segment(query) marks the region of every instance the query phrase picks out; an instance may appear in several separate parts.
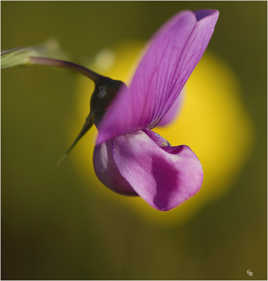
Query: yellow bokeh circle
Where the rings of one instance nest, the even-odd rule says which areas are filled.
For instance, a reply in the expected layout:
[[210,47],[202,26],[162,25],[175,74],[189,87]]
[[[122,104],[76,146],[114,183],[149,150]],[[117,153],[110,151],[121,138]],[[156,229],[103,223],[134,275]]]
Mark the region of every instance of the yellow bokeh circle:
[[[109,196],[111,200],[115,200],[120,204],[125,204],[138,212],[143,218],[162,223],[182,223],[198,211],[203,204],[209,200],[215,200],[232,186],[232,182],[238,174],[243,164],[248,158],[253,139],[253,128],[249,117],[241,101],[239,84],[234,74],[228,66],[216,56],[206,53],[192,74],[186,85],[183,105],[179,114],[174,122],[165,128],[158,128],[154,130],[165,138],[173,145],[189,145],[201,161],[204,171],[204,180],[201,190],[195,196],[178,207],[168,212],[161,212],[154,209],[140,198],[123,196],[114,193],[100,183],[94,172],[92,157],[97,132],[95,128],[90,130],[86,137],[80,142],[79,147],[73,153],[72,158],[79,174],[88,184],[90,193],[93,187],[104,196]],[[129,42],[114,50],[103,50],[96,57],[94,63],[90,65],[92,69],[102,74],[128,83],[135,69],[141,55],[143,44],[135,42]],[[71,127],[70,134],[70,140],[79,129],[89,111],[89,99],[93,89],[93,84],[88,79],[81,77],[78,82],[78,89],[77,100],[75,104],[78,114]]]

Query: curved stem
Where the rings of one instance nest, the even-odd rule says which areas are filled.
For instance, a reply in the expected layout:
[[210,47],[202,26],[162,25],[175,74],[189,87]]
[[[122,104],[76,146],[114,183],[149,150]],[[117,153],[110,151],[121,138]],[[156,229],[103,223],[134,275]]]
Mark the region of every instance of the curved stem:
[[45,57],[40,57],[30,56],[29,61],[30,64],[44,65],[65,68],[78,72],[89,78],[95,82],[96,83],[101,79],[105,77],[83,66],[72,62],[56,59],[49,58]]

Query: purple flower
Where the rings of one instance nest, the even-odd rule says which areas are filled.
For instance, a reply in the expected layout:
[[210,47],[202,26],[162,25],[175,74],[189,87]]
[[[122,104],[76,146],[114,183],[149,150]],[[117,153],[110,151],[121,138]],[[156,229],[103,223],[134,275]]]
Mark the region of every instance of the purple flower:
[[137,195],[141,197],[153,207],[159,210],[167,211],[177,206],[192,196],[200,189],[203,178],[202,167],[199,160],[189,147],[185,145],[175,146],[170,146],[168,142],[160,136],[152,131],[153,127],[166,125],[172,121],[176,114],[181,102],[181,92],[187,80],[203,54],[213,33],[219,14],[217,10],[201,10],[195,12],[185,11],[176,15],[163,26],[153,37],[135,73],[129,88],[123,86],[109,107],[107,111],[98,125],[98,135],[94,155],[94,163],[96,175],[106,186],[119,193],[126,195]]

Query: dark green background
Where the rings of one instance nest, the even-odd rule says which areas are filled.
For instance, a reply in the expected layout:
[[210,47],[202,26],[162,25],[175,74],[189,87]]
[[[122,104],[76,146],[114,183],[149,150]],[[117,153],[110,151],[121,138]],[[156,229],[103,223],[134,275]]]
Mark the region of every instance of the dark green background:
[[[67,133],[66,123],[74,118],[74,98],[77,77],[65,71],[51,70],[42,67],[16,68],[2,71],[2,278],[9,279],[253,279],[245,274],[248,267],[252,270],[256,279],[266,278],[266,132],[266,33],[266,2],[260,2],[65,2],[2,2],[1,28],[2,34],[2,49],[33,45],[51,38],[57,39],[63,48],[77,60],[86,57],[93,57],[101,49],[113,46],[128,39],[148,40],[153,32],[178,10],[208,8],[219,9],[221,14],[210,49],[229,64],[240,80],[243,101],[255,125],[256,140],[252,155],[239,175],[230,192],[220,199],[209,203],[192,219],[182,226],[164,226],[145,223],[133,210],[102,197],[93,186],[84,186],[71,161],[67,161],[63,168],[57,170],[55,163],[67,145],[66,137]],[[86,192],[89,187],[93,192]]]

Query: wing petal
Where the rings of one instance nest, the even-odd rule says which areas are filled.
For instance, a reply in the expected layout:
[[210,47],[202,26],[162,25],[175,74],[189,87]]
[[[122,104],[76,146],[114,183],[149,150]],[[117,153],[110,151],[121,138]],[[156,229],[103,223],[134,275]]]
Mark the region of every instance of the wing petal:
[[133,189],[137,194],[153,207],[159,210],[166,211],[176,207],[186,200],[193,196],[200,189],[203,178],[203,174],[202,167],[198,159],[188,146],[183,145],[174,147],[170,146],[160,147],[153,138],[144,132],[140,131],[139,132],[117,137],[113,139],[113,159],[121,176]]

